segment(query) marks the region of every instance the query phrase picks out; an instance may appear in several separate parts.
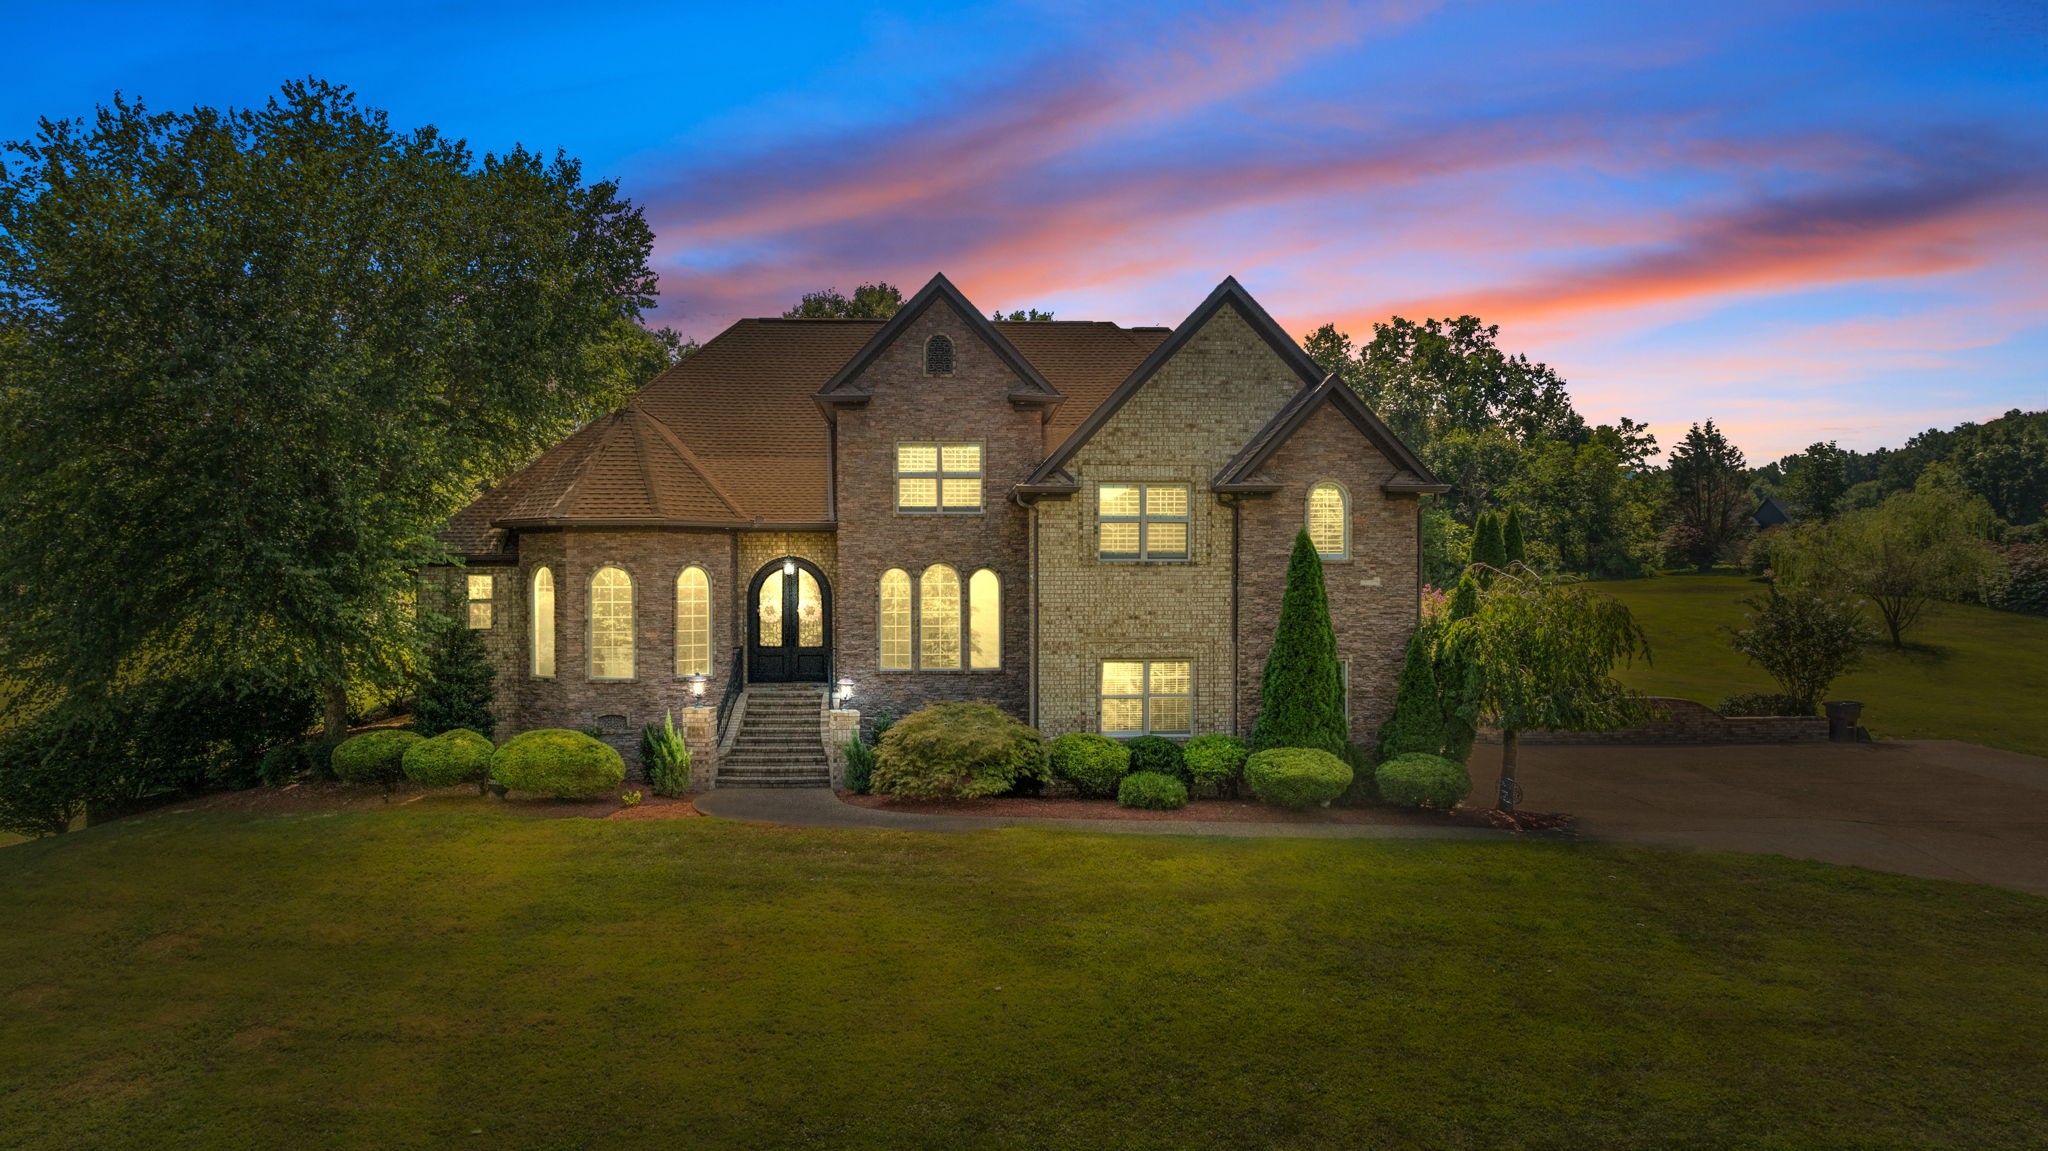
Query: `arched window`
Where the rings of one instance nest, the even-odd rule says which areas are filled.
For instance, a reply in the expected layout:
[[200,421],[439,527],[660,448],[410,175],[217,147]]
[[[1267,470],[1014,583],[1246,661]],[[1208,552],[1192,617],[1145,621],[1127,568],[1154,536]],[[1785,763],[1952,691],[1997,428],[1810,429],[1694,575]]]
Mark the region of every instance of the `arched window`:
[[900,569],[890,569],[882,575],[879,588],[880,644],[880,667],[885,670],[907,670],[912,666],[911,583],[907,573]]
[[707,573],[699,567],[690,566],[679,575],[676,590],[676,672],[677,676],[706,675],[711,674],[711,627],[709,582]]
[[553,677],[556,673],[555,632],[555,591],[552,573],[547,567],[538,567],[533,573],[530,601],[531,619],[531,675],[542,678]]
[[1349,557],[1349,532],[1348,499],[1342,485],[1328,481],[1314,484],[1308,495],[1306,522],[1308,533],[1320,556],[1326,559],[1344,559]]
[[980,569],[974,573],[969,582],[969,667],[976,670],[999,669],[1002,664],[1000,578],[990,569]]
[[920,667],[932,670],[957,669],[961,667],[961,603],[959,578],[953,568],[943,565],[932,565],[921,574],[919,593]]
[[591,577],[589,601],[589,677],[596,680],[631,680],[635,673],[634,626],[634,593],[631,577],[621,568],[605,565]]
[[954,370],[954,346],[950,338],[942,334],[935,334],[928,339],[925,346],[925,373],[930,376],[951,376]]

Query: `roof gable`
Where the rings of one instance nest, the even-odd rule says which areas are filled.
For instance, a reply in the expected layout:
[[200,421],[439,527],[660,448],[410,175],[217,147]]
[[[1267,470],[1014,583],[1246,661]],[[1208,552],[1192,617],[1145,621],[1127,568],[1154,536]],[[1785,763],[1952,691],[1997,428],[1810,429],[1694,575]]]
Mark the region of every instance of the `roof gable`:
[[864,403],[871,394],[856,383],[862,372],[913,322],[935,304],[943,302],[951,306],[969,327],[1019,376],[1023,387],[1011,393],[1012,400],[1056,403],[1063,397],[1030,362],[943,274],[938,274],[877,330],[863,346],[837,370],[816,395],[819,402],[828,409],[841,403]]
[[1280,447],[1326,405],[1335,408],[1400,471],[1384,486],[1388,492],[1434,494],[1449,490],[1449,485],[1437,480],[1417,455],[1339,378],[1331,373],[1300,392],[1213,478],[1212,489],[1219,492],[1251,494],[1275,490],[1279,485],[1257,478],[1258,471]]
[[1187,344],[1223,306],[1230,305],[1309,387],[1320,381],[1324,372],[1233,277],[1226,277],[1186,319],[1095,409],[1039,467],[1025,483],[1030,486],[1055,484],[1065,465],[1103,425],[1107,423],[1172,356]]

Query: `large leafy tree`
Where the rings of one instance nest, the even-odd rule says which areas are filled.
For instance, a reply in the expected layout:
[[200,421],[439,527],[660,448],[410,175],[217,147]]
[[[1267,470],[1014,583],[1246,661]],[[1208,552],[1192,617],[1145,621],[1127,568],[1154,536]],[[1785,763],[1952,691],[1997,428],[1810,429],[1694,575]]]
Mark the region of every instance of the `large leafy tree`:
[[1848,454],[1832,441],[1814,443],[1802,452],[1780,461],[1785,477],[1779,489],[1799,515],[1806,518],[1826,520],[1834,517],[1848,488]]
[[1297,533],[1289,564],[1275,638],[1261,681],[1261,708],[1248,743],[1253,751],[1275,748],[1314,748],[1341,755],[1346,749],[1346,724],[1342,709],[1342,683],[1321,560],[1306,530]]
[[901,309],[904,299],[900,289],[885,282],[860,284],[850,297],[833,288],[804,293],[798,303],[783,313],[783,318],[888,319]]
[[1732,548],[1749,530],[1753,502],[1748,492],[1744,455],[1711,421],[1693,425],[1672,451],[1667,468],[1672,552],[1704,572],[1729,555]]
[[635,323],[654,293],[648,226],[610,181],[586,182],[576,161],[519,150],[481,157],[429,127],[403,132],[341,87],[297,81],[259,108],[158,113],[120,97],[89,121],[43,121],[34,139],[9,145],[0,184],[0,648],[10,673],[42,679],[79,707],[163,675],[227,688],[250,679],[323,694],[329,728],[346,723],[343,688],[354,677],[391,676],[417,639],[407,611],[417,567],[447,558],[434,533],[480,486],[601,411],[677,352]]

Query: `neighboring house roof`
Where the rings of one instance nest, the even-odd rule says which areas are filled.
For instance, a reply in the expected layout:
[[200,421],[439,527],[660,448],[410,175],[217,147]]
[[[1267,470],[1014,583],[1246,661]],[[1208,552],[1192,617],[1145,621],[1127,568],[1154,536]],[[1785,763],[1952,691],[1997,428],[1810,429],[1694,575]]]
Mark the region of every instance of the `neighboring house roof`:
[[1391,493],[1418,493],[1439,494],[1449,490],[1450,485],[1437,480],[1418,456],[1333,373],[1297,393],[1213,479],[1212,488],[1218,492],[1257,493],[1277,490],[1281,485],[1259,474],[1259,469],[1317,411],[1328,405],[1349,419],[1399,470],[1382,488]]
[[1760,527],[1769,527],[1782,525],[1791,522],[1793,518],[1788,508],[1774,495],[1766,495],[1753,514],[1753,521]]

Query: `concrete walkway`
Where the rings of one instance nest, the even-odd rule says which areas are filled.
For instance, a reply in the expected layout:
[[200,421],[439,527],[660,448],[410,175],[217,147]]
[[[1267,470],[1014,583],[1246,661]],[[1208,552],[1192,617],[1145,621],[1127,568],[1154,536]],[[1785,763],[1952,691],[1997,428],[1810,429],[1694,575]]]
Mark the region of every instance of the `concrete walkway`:
[[[1524,746],[1520,771],[1527,809],[1574,813],[1581,836],[1662,846],[1770,853],[1925,877],[1985,883],[2048,895],[2048,760],[1951,741],[1901,741],[1859,745],[1812,744],[1696,747]],[[935,815],[880,811],[843,804],[828,790],[727,790],[712,792],[695,802],[706,815],[799,826],[957,832],[1027,825],[1109,834],[1311,838],[1497,838],[1499,833],[1476,829],[1368,825],[1136,821]],[[1472,755],[1475,802],[1490,802],[1499,748],[1481,744]]]

